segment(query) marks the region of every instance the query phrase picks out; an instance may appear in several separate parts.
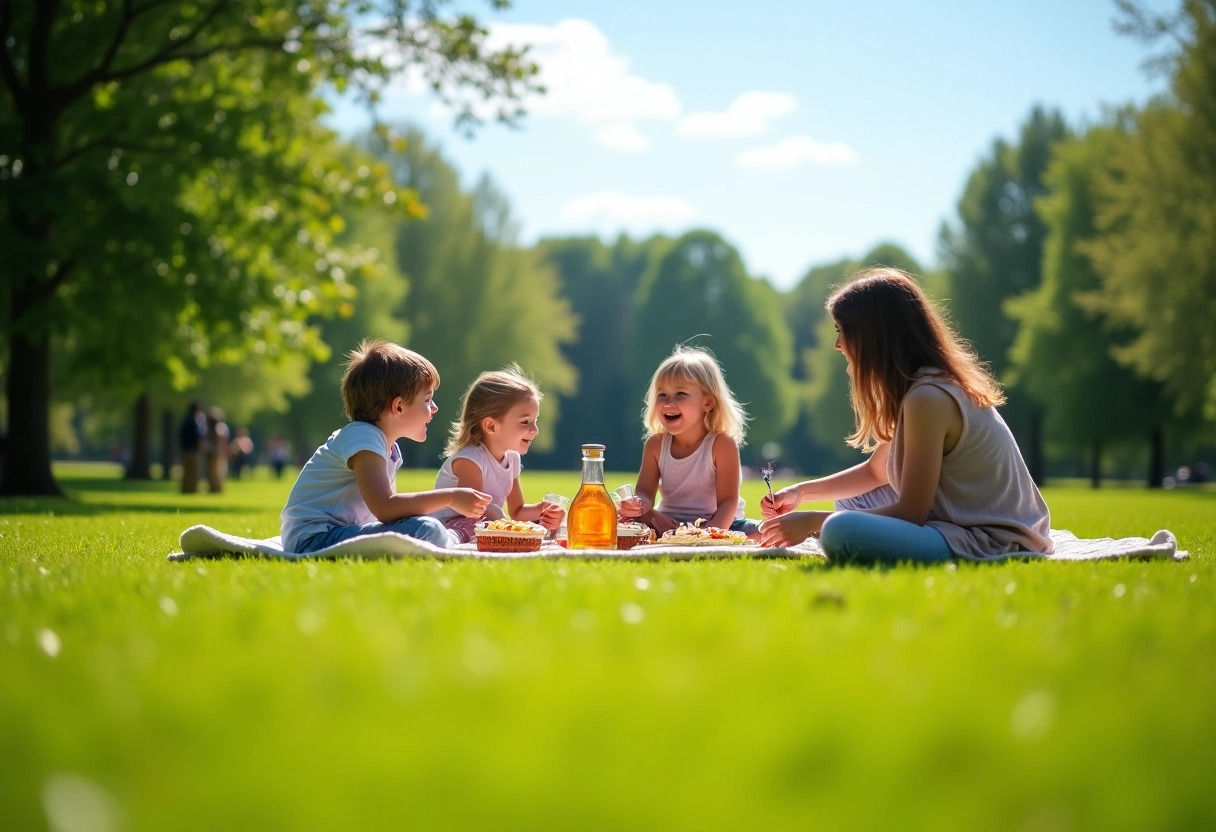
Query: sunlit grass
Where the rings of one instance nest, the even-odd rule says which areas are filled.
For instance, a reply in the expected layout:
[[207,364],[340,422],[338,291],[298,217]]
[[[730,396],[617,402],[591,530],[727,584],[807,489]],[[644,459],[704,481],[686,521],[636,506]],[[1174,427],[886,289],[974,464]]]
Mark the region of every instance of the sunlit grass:
[[[59,470],[70,500],[0,500],[0,829],[46,829],[55,813],[78,809],[99,829],[677,828],[682,829],[1199,829],[1216,824],[1210,777],[1216,763],[1216,493],[1048,488],[1054,524],[1083,536],[1145,535],[1170,527],[1193,556],[1188,563],[1127,562],[867,569],[762,561],[615,563],[165,561],[182,529],[197,522],[256,537],[274,535],[290,479],[230,482],[225,494],[182,496],[171,483],[131,484],[76,467]],[[530,500],[551,489],[572,495],[578,473],[528,472],[523,480]],[[406,472],[401,488],[428,487],[434,473]],[[754,508],[764,483],[748,482],[743,495]],[[610,473],[610,487],[633,478]]]

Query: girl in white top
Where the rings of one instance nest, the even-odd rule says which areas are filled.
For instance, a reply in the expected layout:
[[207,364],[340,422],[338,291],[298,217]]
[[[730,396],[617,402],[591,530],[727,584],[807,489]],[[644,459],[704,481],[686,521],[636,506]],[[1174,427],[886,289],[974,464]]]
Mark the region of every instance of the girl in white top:
[[728,388],[717,360],[704,349],[679,345],[654,373],[650,383],[643,415],[647,436],[634,497],[621,501],[620,514],[623,519],[639,519],[661,534],[683,524],[702,520],[706,526],[744,532],[753,537],[758,536],[759,523],[744,518],[744,503],[739,494],[741,475],[739,448],[745,437],[747,415]]
[[[508,516],[514,520],[537,522],[552,531],[560,525],[564,512],[560,506],[552,503],[525,504],[519,480],[522,467],[521,459],[538,433],[538,418],[541,393],[516,364],[512,364],[502,370],[482,373],[463,396],[461,417],[452,425],[445,453],[447,457],[437,476],[436,488],[462,487],[488,493],[491,498],[484,515],[488,521]],[[447,508],[433,514],[466,543],[474,538],[473,528],[478,518],[466,518]]]
[[[898,269],[880,268],[862,272],[830,296],[826,306],[839,332],[835,346],[847,359],[856,429],[847,443],[872,453],[867,461],[836,474],[790,486],[762,499],[761,541],[767,546],[787,546],[818,534],[823,551],[833,560],[942,561],[955,556],[978,559],[1019,552],[1051,553],[1049,511],[1029,473],[1014,439],[995,407],[1005,402],[1001,388],[966,343],[951,329],[917,283]],[[836,500],[836,511],[794,511],[801,502]]]

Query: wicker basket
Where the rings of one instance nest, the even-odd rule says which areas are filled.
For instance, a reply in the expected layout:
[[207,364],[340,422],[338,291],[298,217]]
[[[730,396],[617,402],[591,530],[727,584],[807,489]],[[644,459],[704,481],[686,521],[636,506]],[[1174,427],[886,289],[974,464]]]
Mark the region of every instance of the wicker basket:
[[475,528],[475,532],[478,551],[507,553],[539,551],[546,532],[544,528],[538,526],[536,530],[520,531],[507,531],[487,529],[480,527]]
[[616,548],[620,550],[627,550],[639,545],[648,544],[654,542],[654,531],[642,524],[637,524],[619,524],[617,530],[617,541]]

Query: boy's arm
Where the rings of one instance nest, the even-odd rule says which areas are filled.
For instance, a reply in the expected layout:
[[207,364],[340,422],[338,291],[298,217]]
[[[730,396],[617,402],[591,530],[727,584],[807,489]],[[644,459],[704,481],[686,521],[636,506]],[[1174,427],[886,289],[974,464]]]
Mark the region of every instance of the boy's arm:
[[428,514],[448,506],[465,516],[480,517],[489,502],[489,495],[476,490],[465,488],[438,489],[413,493],[394,493],[386,476],[385,457],[369,450],[362,450],[354,454],[348,462],[353,472],[360,495],[373,515],[382,523],[390,523],[403,518]]
[[715,471],[717,508],[707,525],[728,530],[735,519],[738,509],[740,475],[740,462],[738,446],[733,438],[725,434],[720,434],[715,437],[713,451]]

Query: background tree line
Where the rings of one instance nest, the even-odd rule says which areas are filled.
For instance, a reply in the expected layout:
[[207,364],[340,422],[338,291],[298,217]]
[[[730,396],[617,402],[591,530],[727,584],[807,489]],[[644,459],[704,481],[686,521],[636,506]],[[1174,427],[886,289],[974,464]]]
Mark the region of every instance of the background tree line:
[[[146,476],[156,409],[167,460],[173,421],[187,397],[200,393],[261,436],[281,431],[306,453],[343,419],[336,388],[344,353],[366,335],[378,334],[407,344],[434,359],[444,379],[429,442],[407,449],[409,464],[437,468],[448,422],[457,417],[460,394],[477,372],[517,361],[547,392],[529,467],[576,468],[579,443],[606,443],[611,467],[633,468],[640,457],[642,401],[652,369],[679,342],[701,343],[718,355],[731,385],[752,416],[745,463],[779,462],[806,472],[822,472],[857,458],[841,442],[852,426],[845,373],[822,304],[831,287],[862,266],[892,264],[918,276],[1005,384],[1010,398],[1004,412],[1035,475],[1138,475],[1159,484],[1167,466],[1211,454],[1216,408],[1216,186],[1216,0],[1188,0],[1164,18],[1120,2],[1127,32],[1171,47],[1156,58],[1171,80],[1169,92],[1143,109],[1114,112],[1100,124],[1070,125],[1049,109],[1035,107],[1013,139],[997,139],[968,178],[955,215],[940,231],[939,265],[928,268],[889,242],[853,258],[812,267],[786,292],[751,274],[730,242],[710,229],[644,239],[559,238],[521,247],[506,199],[487,179],[470,190],[422,133],[377,131],[344,144],[317,123],[315,72],[381,78],[350,54],[303,71],[250,54],[261,74],[189,58],[215,77],[208,95],[185,101],[169,75],[183,59],[166,59],[132,91],[127,82],[90,86],[90,116],[60,138],[38,175],[114,219],[63,232],[61,201],[32,196],[33,144],[0,148],[0,228],[25,271],[0,297],[7,335],[3,355],[10,440],[3,490],[32,492],[46,483],[11,448],[33,439],[23,397],[43,389],[28,377],[30,344],[46,341],[46,419],[66,452],[72,440],[109,446],[116,429],[132,431],[132,474]],[[0,98],[0,136],[29,126],[29,98],[35,59],[12,62],[6,83],[21,94]],[[508,103],[530,76],[520,54],[477,55],[487,86]],[[131,136],[154,135],[196,161],[168,165],[133,141],[123,148],[112,135],[149,99],[164,95],[165,107],[141,115]],[[38,31],[38,11],[2,3],[0,29]],[[455,40],[476,43],[476,30],[423,18]],[[58,72],[95,72],[106,56],[96,54]],[[256,126],[257,118],[279,118],[282,130],[272,139]],[[184,111],[195,125],[190,130],[162,121]],[[340,18],[345,4],[319,4],[312,10]],[[276,38],[303,37],[280,22]],[[141,55],[157,53],[157,29]]]

